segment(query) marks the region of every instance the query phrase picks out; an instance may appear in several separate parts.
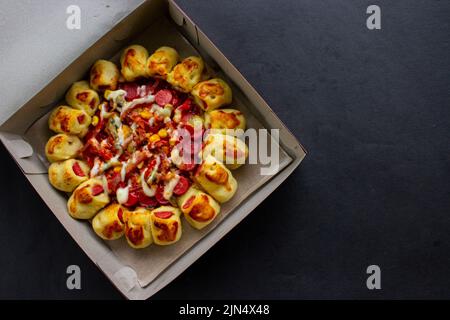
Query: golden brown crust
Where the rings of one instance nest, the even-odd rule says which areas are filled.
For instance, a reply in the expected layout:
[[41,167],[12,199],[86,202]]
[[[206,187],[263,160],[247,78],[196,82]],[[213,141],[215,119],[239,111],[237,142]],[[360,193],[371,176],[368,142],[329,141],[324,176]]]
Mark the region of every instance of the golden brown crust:
[[95,112],[100,100],[98,93],[90,88],[88,81],[78,81],[73,84],[67,92],[65,97],[66,101],[71,107],[85,111],[88,115],[92,116]]
[[148,75],[153,76],[159,76],[166,79],[168,74],[172,71],[173,67],[178,63],[179,58],[178,54],[176,50],[170,47],[160,47],[148,58],[147,63],[147,71]]
[[182,91],[186,92],[190,92],[197,83],[201,81],[204,70],[204,65],[203,60],[199,57],[192,56],[185,59],[180,63],[175,66],[171,72],[167,75],[167,81],[175,87]]
[[73,218],[80,219],[89,219],[93,217],[97,212],[108,204],[110,200],[108,195],[103,188],[102,181],[97,178],[92,178],[80,184],[74,191],[68,201],[68,209],[70,214]]
[[119,70],[115,64],[109,61],[105,60],[99,60],[95,62],[90,71],[90,85],[93,89],[97,91],[112,90],[116,90],[118,85],[118,81],[120,76]]
[[210,196],[204,192],[199,190],[195,186],[191,186],[187,192],[182,196],[177,199],[178,206],[183,213],[186,219],[193,227],[197,229],[201,229],[205,227],[211,223],[220,212],[220,205]]
[[47,159],[51,162],[66,160],[72,158],[76,158],[83,146],[83,144],[77,136],[64,134],[58,134],[51,137],[46,144],[45,151]]
[[125,234],[128,244],[132,247],[136,249],[141,249],[147,247],[152,244],[151,223],[151,212],[143,208],[139,208],[134,211],[127,211],[124,217],[125,225]]
[[233,197],[237,189],[237,183],[230,171],[226,168],[224,164],[211,155],[207,155],[200,166],[197,170],[194,176],[194,180],[207,192],[215,199],[221,203],[226,202]]
[[84,162],[80,160],[70,159],[60,162],[55,162],[50,165],[48,172],[49,176],[49,180],[53,187],[59,190],[66,192],[71,192],[80,184],[88,179],[89,170],[89,166]]
[[77,136],[82,137],[86,134],[91,121],[91,117],[83,110],[79,110],[66,106],[59,106],[52,112],[49,118],[49,128],[53,131],[57,133],[63,133]]
[[114,240],[119,238],[123,236],[125,232],[125,226],[123,220],[123,216],[126,209],[119,204],[111,204],[103,209],[96,215],[92,221],[92,225],[94,230],[98,236],[106,240]]
[[171,206],[162,206],[152,211],[151,216],[151,220],[152,224],[151,226],[154,244],[163,245],[168,245],[172,244],[176,242],[180,239],[182,233],[180,216],[181,214],[179,209]]
[[139,78],[146,77],[147,75],[146,65],[148,57],[148,53],[146,49],[139,45],[133,45],[126,48],[123,52],[120,60],[121,64],[121,73],[126,81],[133,81]]
[[207,80],[199,83],[193,88],[191,93],[193,96],[196,103],[206,111],[210,111],[221,107],[228,104],[232,102],[232,92],[228,84],[224,80],[217,78]]

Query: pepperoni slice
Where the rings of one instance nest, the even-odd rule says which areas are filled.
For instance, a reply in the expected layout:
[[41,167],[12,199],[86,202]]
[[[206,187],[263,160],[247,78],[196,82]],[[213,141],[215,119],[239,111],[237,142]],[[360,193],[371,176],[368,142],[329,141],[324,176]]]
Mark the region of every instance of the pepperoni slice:
[[76,175],[81,177],[85,177],[85,173],[84,172],[81,168],[78,162],[75,162],[72,167],[72,169]]
[[139,194],[139,202],[141,206],[146,207],[155,207],[158,205],[158,201],[153,197],[150,197],[146,196],[143,192]]
[[104,192],[103,186],[97,184],[92,187],[92,196],[96,196]]
[[130,191],[128,195],[128,197],[127,202],[122,205],[129,207],[135,206],[138,202],[139,200],[139,196],[134,192]]
[[171,217],[173,214],[172,212],[168,211],[162,211],[158,212],[155,212],[154,215],[159,218],[163,219],[167,219]]
[[147,86],[148,90],[148,93],[149,91],[152,95],[156,90],[157,88],[160,84],[160,80],[156,78],[154,82],[149,86]]
[[169,201],[168,200],[164,198],[163,194],[164,190],[164,188],[163,186],[159,186],[156,192],[156,196],[155,194],[156,199],[160,204],[164,205],[169,203]]
[[124,224],[123,216],[123,212],[122,208],[119,208],[118,213],[118,217],[121,223]]
[[134,83],[126,83],[122,84],[118,87],[123,90],[126,91],[125,100],[127,101],[131,101],[139,97],[138,92],[138,84],[133,82]]
[[189,187],[189,183],[190,184],[188,179],[182,176],[181,175],[178,183],[175,187],[173,191],[174,194],[178,196],[180,196],[186,193]]
[[180,164],[182,165],[178,168],[181,170],[186,171],[191,171],[195,169],[196,167],[196,165],[193,160],[192,163],[186,163]]
[[108,189],[111,192],[109,193],[115,194],[121,182],[121,176],[120,172],[115,172],[112,170],[106,174]]
[[155,96],[155,100],[158,105],[163,106],[171,102],[173,97],[171,91],[166,89],[158,91],[158,92]]
[[184,111],[189,111],[191,109],[192,105],[192,100],[190,100],[189,98],[185,100],[178,108],[179,110]]
[[185,203],[182,208],[185,209],[189,208],[192,204],[196,197],[195,196],[191,196]]

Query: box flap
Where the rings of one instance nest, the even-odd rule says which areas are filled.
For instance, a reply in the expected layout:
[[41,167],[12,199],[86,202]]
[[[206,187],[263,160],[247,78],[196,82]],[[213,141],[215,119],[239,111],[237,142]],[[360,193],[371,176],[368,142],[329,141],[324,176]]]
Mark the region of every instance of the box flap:
[[29,142],[25,140],[25,138],[20,135],[10,133],[0,132],[0,139],[6,148],[13,157],[18,164],[22,171],[27,174],[40,174],[47,173],[47,168],[34,152],[32,147]]

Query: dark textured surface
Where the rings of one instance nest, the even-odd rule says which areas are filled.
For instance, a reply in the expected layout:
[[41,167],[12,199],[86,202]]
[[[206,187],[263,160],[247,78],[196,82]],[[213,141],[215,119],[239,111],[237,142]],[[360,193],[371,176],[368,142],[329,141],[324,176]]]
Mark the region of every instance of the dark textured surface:
[[[365,27],[366,7],[374,1],[297,0],[265,1],[178,0],[179,4],[222,50],[257,89],[309,151],[307,158],[291,177],[244,221],[176,280],[154,297],[160,298],[450,298],[450,167],[449,163],[450,93],[450,3],[446,1],[417,0],[375,1],[382,9],[382,31],[370,31]],[[1,147],[2,184],[0,218],[0,298],[121,298],[118,293],[105,277],[77,246],[29,185],[5,150]],[[70,264],[79,264],[82,270],[82,291],[68,291],[65,286],[65,269]],[[375,263],[382,268],[382,289],[376,292],[365,289],[366,267]]]

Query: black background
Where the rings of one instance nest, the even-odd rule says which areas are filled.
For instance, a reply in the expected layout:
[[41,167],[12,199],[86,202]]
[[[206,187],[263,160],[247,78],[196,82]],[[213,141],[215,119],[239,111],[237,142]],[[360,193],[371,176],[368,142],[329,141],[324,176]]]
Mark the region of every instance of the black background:
[[[188,298],[208,299],[285,298],[450,298],[450,168],[449,164],[450,90],[450,2],[434,0],[359,1],[313,0],[267,1],[177,0],[179,4],[255,87],[310,153],[294,174],[246,219],[178,278],[154,296],[155,299]],[[121,298],[120,294],[74,242],[30,186],[6,151],[1,145],[0,298]],[[371,31],[366,28],[366,7],[375,3],[382,8],[382,30]],[[66,290],[66,266],[78,264],[82,271],[82,291]],[[371,291],[366,288],[366,267],[372,264],[380,265],[382,272],[382,290]]]

